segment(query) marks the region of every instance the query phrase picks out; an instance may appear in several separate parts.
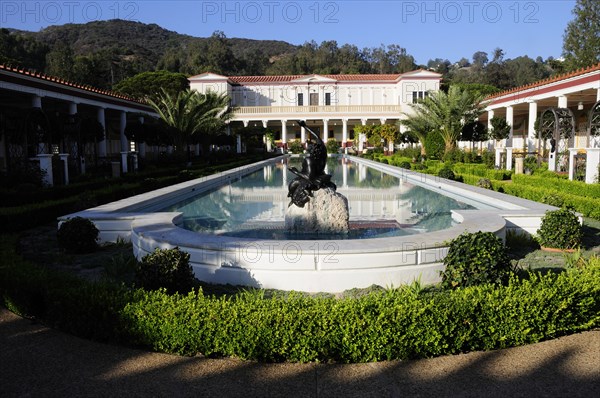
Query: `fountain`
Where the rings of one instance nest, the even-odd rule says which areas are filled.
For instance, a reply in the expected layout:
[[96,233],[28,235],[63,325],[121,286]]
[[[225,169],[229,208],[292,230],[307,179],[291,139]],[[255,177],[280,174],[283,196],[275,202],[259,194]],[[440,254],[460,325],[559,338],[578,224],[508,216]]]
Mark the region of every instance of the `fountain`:
[[301,170],[291,166],[288,170],[297,176],[288,186],[288,195],[291,199],[285,215],[285,226],[288,232],[293,233],[324,234],[339,234],[348,233],[349,227],[348,199],[336,191],[337,187],[331,180],[331,175],[324,173],[327,160],[327,152],[325,144],[317,134],[307,127],[304,121],[300,121],[299,125],[307,130],[316,139],[316,143],[309,142]]

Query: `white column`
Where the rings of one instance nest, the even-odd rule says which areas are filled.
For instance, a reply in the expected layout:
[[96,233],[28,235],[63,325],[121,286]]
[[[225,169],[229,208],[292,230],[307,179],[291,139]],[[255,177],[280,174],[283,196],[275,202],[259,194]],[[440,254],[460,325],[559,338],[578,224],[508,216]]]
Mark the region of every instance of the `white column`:
[[[140,143],[139,144],[138,149],[140,157],[144,158],[146,155],[146,143],[144,142]],[[145,117],[141,116],[138,119],[139,123],[143,125],[144,123],[144,118]]]
[[597,95],[596,102],[600,101],[600,88],[598,88],[597,91]]
[[237,153],[241,153],[242,152],[241,135],[238,134],[236,137],[236,147]]
[[44,183],[49,186],[53,186],[53,177],[52,160],[53,154],[39,154],[35,157],[39,160],[39,166],[42,171],[45,171],[44,177]]
[[301,142],[303,145],[306,141],[306,129],[303,127],[301,127]]
[[34,108],[41,108],[42,106],[41,101],[41,97],[38,95],[34,95],[32,96],[31,107]]
[[282,144],[286,144],[287,142],[287,120],[281,120],[282,127],[281,134],[281,138]]
[[537,118],[537,102],[532,101],[529,103],[528,126],[528,152],[532,152],[536,149],[536,144],[537,135],[535,129],[535,125]]
[[596,182],[599,177],[598,174],[598,166],[600,163],[600,148],[586,148],[587,155],[586,164],[586,176],[585,182],[589,184]]
[[562,96],[558,96],[558,107],[561,108],[567,108],[568,106],[568,100],[566,96],[564,95],[560,95]]
[[108,133],[106,129],[105,110],[104,108],[98,106],[97,111],[97,121],[101,124],[104,129],[104,139],[98,142],[98,153],[99,157],[106,157],[107,155],[107,135]]
[[510,130],[508,139],[506,141],[506,147],[512,147],[513,145],[513,135],[514,113],[514,108],[511,106],[507,106],[506,109],[506,121],[509,126],[510,126]]
[[569,166],[568,175],[569,180],[574,180],[575,174],[575,156],[577,155],[577,151],[579,151],[575,148],[569,148]]
[[323,141],[326,142],[327,142],[328,138],[328,133],[329,135],[328,128],[328,119],[323,119]]
[[512,170],[512,158],[513,148],[511,147],[507,147],[506,150],[506,170]]
[[346,144],[348,140],[348,119],[342,119],[342,145],[344,149],[344,151],[347,155],[348,150],[347,149]]
[[129,151],[129,144],[127,139],[125,135],[126,121],[126,112],[121,110],[120,115],[119,131],[120,133],[120,142],[121,152],[125,152]]

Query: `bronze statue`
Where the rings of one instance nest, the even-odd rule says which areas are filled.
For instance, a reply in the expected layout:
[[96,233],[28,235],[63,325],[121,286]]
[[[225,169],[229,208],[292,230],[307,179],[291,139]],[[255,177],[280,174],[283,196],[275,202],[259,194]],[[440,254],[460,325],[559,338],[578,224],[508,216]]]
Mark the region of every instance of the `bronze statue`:
[[336,190],[336,185],[331,180],[331,175],[325,174],[324,171],[327,160],[327,152],[325,144],[319,136],[306,126],[305,121],[299,121],[299,125],[309,131],[310,134],[315,137],[316,143],[309,142],[306,154],[302,164],[302,170],[298,170],[295,166],[288,169],[297,176],[289,185],[289,190],[288,195],[291,199],[289,206],[293,203],[297,206],[303,208],[306,203],[311,199],[313,192],[326,187]]

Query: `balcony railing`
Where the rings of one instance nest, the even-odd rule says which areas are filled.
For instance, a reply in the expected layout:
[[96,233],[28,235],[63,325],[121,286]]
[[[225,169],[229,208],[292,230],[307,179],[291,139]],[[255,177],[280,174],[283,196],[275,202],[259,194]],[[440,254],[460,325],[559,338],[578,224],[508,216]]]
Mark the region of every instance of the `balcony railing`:
[[402,112],[401,105],[332,105],[328,106],[246,106],[238,107],[235,113],[237,117],[244,115],[275,115],[305,113],[340,114],[353,114],[357,115],[380,114],[393,114],[398,115]]

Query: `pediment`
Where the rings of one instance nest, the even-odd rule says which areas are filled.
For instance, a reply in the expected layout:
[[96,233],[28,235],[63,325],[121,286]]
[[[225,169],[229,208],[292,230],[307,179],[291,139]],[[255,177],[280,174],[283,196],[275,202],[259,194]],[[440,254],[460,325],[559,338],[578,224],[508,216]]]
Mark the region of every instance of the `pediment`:
[[422,69],[418,69],[420,70],[410,71],[412,72],[403,73],[400,77],[400,79],[433,79],[437,78],[440,79],[442,78],[442,74]]
[[292,80],[293,83],[333,83],[337,82],[337,80],[332,78],[320,75],[312,74],[314,75],[303,76],[300,78]]
[[201,81],[228,81],[228,77],[213,73],[208,72],[197,75],[188,78],[189,81],[196,81],[194,82]]

